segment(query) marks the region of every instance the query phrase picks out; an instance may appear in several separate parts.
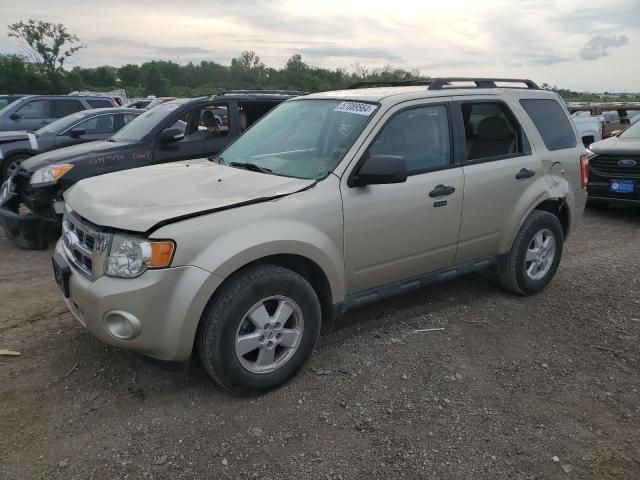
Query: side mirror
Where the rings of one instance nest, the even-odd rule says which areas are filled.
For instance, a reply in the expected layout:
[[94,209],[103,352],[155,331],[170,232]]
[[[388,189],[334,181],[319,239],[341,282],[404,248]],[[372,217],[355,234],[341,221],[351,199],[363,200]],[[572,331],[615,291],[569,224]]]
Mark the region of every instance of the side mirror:
[[14,112],[9,117],[10,119],[15,121],[20,119],[22,117],[19,114]]
[[349,186],[353,186],[360,187],[368,185],[402,183],[407,180],[407,166],[404,157],[396,155],[375,155],[368,158],[357,173],[349,180]]
[[184,133],[181,129],[177,128],[167,128],[160,133],[159,137],[159,141],[161,145],[166,145],[178,142],[184,138]]
[[607,138],[610,137],[618,136],[624,130],[613,130],[615,131],[611,131],[608,135]]
[[86,133],[84,129],[76,128],[74,128],[68,132],[68,136],[69,136],[72,138],[78,138],[85,134]]

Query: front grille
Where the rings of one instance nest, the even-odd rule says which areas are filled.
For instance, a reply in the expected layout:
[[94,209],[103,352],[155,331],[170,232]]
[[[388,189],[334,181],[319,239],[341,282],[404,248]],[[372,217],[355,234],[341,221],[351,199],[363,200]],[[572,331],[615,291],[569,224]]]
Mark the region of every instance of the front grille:
[[110,234],[101,231],[96,227],[93,226],[73,212],[68,211],[64,215],[62,229],[62,242],[66,256],[74,267],[88,278],[95,279],[102,275],[102,268],[111,238]]
[[[627,178],[640,178],[640,157],[636,156],[634,157],[614,156],[604,155],[602,156],[598,155],[589,159],[589,167],[595,174],[606,177]],[[619,162],[625,160],[634,160],[636,163],[632,166],[628,166],[620,165]]]

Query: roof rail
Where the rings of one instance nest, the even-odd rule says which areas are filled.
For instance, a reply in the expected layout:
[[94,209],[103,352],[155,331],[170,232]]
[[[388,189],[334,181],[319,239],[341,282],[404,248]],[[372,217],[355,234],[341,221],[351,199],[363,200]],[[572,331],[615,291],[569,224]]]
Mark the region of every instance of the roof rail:
[[[525,84],[527,89],[540,89],[536,83],[528,79],[489,78],[450,77],[444,77],[442,78],[434,78],[428,87],[428,90],[441,90],[447,87],[456,88],[523,88],[518,86],[508,87],[498,87],[495,82],[508,83],[516,83]],[[475,87],[456,87],[450,83],[453,82],[471,82],[475,83]]]
[[308,92],[296,90],[254,90],[251,89],[247,90],[228,90],[219,92],[215,94],[211,95],[211,98],[217,96],[239,94],[259,94],[282,95],[294,95],[292,96],[306,95]]
[[377,86],[389,87],[406,86],[415,86],[430,85],[433,80],[417,79],[412,80],[394,81],[364,81],[358,82],[349,86],[348,89],[352,89],[367,88]]

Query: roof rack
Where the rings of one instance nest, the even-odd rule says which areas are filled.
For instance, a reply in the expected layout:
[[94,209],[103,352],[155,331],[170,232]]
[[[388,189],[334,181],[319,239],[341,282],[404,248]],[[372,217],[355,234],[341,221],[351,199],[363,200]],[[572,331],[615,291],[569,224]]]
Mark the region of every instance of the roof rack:
[[211,99],[217,96],[239,94],[252,94],[257,95],[255,94],[284,95],[292,95],[297,96],[302,95],[306,95],[308,92],[296,90],[227,90],[211,95]]
[[[450,77],[444,77],[442,78],[434,78],[428,86],[428,90],[441,90],[447,87],[454,88],[523,88],[517,86],[507,87],[497,86],[495,82],[506,83],[516,83],[525,84],[527,89],[540,89],[536,83],[528,79],[489,78]],[[451,82],[470,82],[475,83],[475,87],[457,87],[451,84]]]
[[417,86],[430,85],[433,80],[417,79],[412,80],[396,81],[364,81],[358,82],[349,86],[348,89],[352,89],[367,88],[377,86],[389,87],[406,86]]

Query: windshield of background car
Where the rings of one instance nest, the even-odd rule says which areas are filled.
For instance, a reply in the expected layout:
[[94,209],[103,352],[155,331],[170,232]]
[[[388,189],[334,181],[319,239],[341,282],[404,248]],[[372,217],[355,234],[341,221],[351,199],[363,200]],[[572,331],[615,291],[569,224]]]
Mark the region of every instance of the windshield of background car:
[[232,162],[254,164],[269,170],[278,175],[300,178],[319,179],[326,177],[339,163],[363,130],[367,123],[379,106],[363,102],[331,100],[297,100],[281,104],[252,127],[222,153],[222,162],[228,164]]
[[170,102],[158,106],[152,109],[147,111],[128,123],[111,138],[115,141],[134,142],[140,141],[152,132],[155,127],[181,105],[179,104]]
[[640,140],[640,121],[637,121],[622,132],[619,136],[619,138],[636,140]]
[[82,119],[86,117],[86,114],[80,113],[75,113],[77,114],[72,114],[59,119],[37,130],[36,132],[38,135],[49,134],[58,134],[62,132],[73,125],[78,122]]

